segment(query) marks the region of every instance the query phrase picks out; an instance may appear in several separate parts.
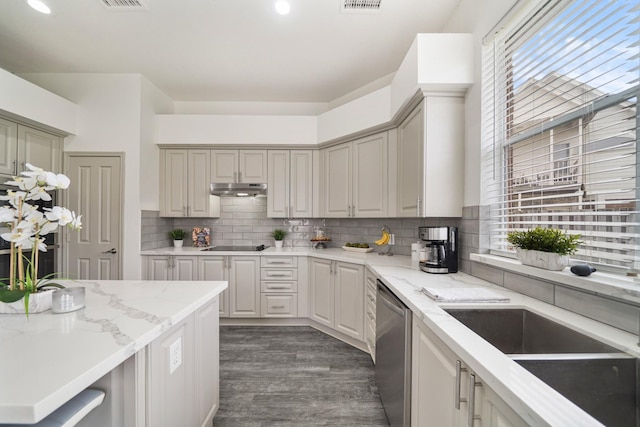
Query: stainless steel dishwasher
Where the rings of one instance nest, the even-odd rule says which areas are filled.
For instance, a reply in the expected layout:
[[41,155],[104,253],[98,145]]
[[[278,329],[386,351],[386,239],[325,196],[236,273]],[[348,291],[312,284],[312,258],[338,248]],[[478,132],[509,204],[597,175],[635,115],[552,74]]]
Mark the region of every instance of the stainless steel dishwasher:
[[411,376],[412,322],[411,311],[378,279],[377,284],[376,317],[376,355],[375,378],[381,400],[391,427],[409,426],[411,417]]

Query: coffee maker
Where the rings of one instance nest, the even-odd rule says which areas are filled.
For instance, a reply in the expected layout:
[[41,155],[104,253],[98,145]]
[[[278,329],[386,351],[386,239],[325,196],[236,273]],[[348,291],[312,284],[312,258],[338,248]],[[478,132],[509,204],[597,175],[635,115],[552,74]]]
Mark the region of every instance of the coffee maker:
[[454,273],[458,271],[458,232],[457,227],[445,227],[419,227],[419,237],[425,244],[425,252],[424,257],[421,257],[419,265],[421,270],[430,273]]

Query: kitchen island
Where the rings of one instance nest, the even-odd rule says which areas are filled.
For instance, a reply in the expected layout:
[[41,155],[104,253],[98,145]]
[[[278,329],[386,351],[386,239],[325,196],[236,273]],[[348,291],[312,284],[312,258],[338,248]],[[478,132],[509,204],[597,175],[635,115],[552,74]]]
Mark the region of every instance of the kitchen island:
[[[48,312],[29,315],[0,315],[0,423],[29,424],[39,422],[85,389],[92,387],[106,391],[106,401],[79,424],[96,426],[143,425],[162,415],[157,408],[174,411],[183,416],[181,425],[201,425],[201,419],[213,419],[218,401],[218,295],[228,286],[226,281],[59,281],[67,287],[85,286],[87,307],[74,312],[59,314]],[[149,425],[165,425],[166,419],[162,423]],[[174,399],[176,393],[183,397]]]

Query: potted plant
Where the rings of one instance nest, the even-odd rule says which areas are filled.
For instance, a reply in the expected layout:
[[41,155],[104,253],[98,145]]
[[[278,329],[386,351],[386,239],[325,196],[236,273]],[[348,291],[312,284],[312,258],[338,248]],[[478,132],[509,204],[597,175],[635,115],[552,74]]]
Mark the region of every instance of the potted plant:
[[565,231],[549,228],[537,228],[524,231],[514,231],[507,234],[507,241],[516,247],[518,260],[523,264],[551,270],[559,271],[564,269],[569,263],[569,255],[574,254],[577,250],[578,245],[582,243],[580,240],[581,235],[577,234],[570,234]]
[[39,200],[51,201],[50,191],[69,188],[70,180],[64,175],[45,171],[30,164],[26,164],[27,170],[4,184],[17,187],[16,191],[8,190],[6,195],[0,198],[9,204],[0,207],[0,223],[9,230],[0,236],[4,240],[10,243],[10,269],[8,278],[0,279],[0,313],[36,313],[51,309],[53,288],[63,288],[63,286],[50,281],[57,273],[53,273],[38,279],[39,251],[47,251],[43,236],[49,234],[59,226],[67,226],[73,229],[81,229],[81,217],[63,207],[41,208],[32,202]]
[[275,241],[275,246],[280,249],[283,245],[283,239],[285,238],[288,233],[287,231],[280,229],[275,229],[271,234]]
[[174,247],[175,247],[179,248],[183,246],[183,241],[187,234],[187,232],[181,229],[174,229],[168,233],[170,237],[173,241]]

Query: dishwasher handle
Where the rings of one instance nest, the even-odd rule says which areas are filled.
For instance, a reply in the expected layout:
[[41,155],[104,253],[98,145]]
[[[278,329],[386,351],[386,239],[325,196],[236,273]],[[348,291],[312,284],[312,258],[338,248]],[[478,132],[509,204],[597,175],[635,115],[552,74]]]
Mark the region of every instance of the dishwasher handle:
[[378,283],[378,301],[382,302],[388,308],[395,313],[403,317],[405,316],[405,306],[382,284]]

